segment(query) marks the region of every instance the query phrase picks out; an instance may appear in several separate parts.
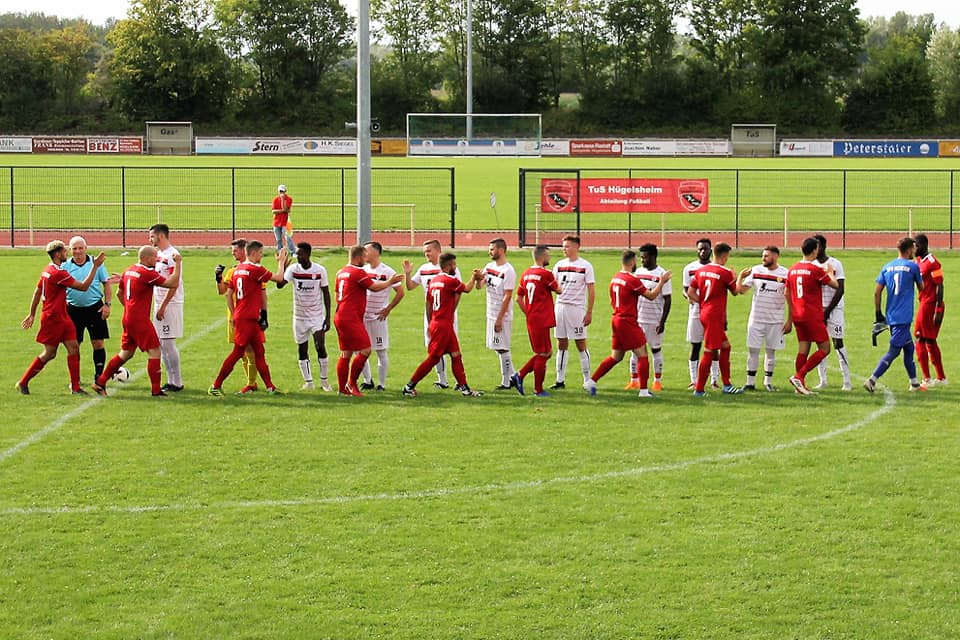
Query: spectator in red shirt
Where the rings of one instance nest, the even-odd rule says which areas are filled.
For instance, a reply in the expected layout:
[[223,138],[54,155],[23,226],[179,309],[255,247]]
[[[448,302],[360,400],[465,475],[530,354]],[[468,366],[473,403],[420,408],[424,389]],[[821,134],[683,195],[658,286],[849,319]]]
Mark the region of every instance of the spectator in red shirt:
[[292,205],[292,199],[287,193],[287,188],[283,183],[278,186],[278,194],[273,200],[272,206],[273,220],[273,229],[276,241],[276,247],[278,252],[284,247],[284,238],[286,241],[288,252],[292,256],[296,250],[293,242],[292,233],[289,232],[290,226],[289,216]]

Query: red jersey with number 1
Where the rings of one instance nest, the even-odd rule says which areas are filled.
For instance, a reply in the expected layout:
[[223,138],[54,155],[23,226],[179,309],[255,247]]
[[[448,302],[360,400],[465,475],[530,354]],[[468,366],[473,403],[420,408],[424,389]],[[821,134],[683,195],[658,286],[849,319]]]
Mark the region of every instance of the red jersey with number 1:
[[726,313],[728,292],[736,290],[736,276],[732,270],[722,265],[710,263],[697,270],[691,282],[690,287],[696,289],[699,296],[700,314],[701,322],[705,323],[712,318],[726,319]]
[[52,320],[60,320],[69,321],[66,305],[66,298],[67,290],[75,281],[72,275],[67,271],[51,263],[43,271],[37,285],[41,289],[42,297],[41,322]]
[[824,316],[822,302],[822,287],[831,280],[823,268],[811,261],[800,261],[791,267],[788,272],[787,283],[791,306],[791,316],[794,322],[809,322],[824,321]]
[[431,306],[431,326],[436,325],[447,327],[452,331],[454,323],[455,313],[461,293],[465,290],[465,285],[461,280],[446,273],[442,273],[431,280],[428,290],[428,300]]
[[642,280],[633,274],[621,271],[616,274],[610,283],[609,290],[611,305],[613,309],[613,317],[631,320],[638,323],[638,301],[647,290]]
[[262,304],[262,294],[263,284],[271,280],[274,274],[259,264],[245,261],[234,269],[230,278],[227,282],[229,288],[235,291],[235,302],[233,320],[259,320]]
[[123,326],[141,326],[146,323],[152,326],[152,318],[154,287],[159,283],[165,282],[167,278],[153,269],[138,263],[128,268],[121,276],[120,286],[124,299],[124,308],[122,322]]
[[336,290],[337,308],[335,314],[335,322],[339,325],[344,321],[363,324],[363,317],[366,309],[367,291],[374,283],[372,276],[361,267],[348,264],[339,271],[336,276]]
[[527,325],[534,327],[551,328],[556,326],[553,293],[559,291],[560,287],[552,271],[538,266],[528,268],[523,272],[517,292],[517,299],[525,299]]

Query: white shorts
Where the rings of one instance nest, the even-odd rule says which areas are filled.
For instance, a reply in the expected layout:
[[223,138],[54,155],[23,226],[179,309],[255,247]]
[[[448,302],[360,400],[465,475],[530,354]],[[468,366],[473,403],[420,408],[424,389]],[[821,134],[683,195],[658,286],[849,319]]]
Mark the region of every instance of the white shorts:
[[494,328],[496,321],[488,318],[486,328],[486,347],[491,350],[499,351],[511,349],[512,323],[512,319],[503,321],[502,327],[500,332],[496,332]]
[[389,329],[387,320],[380,320],[376,318],[370,319],[365,318],[364,323],[371,342],[371,348],[374,350],[385,350],[389,348]]
[[315,332],[322,331],[325,319],[322,315],[315,318],[303,319],[293,318],[293,332],[294,338],[297,344],[301,344],[309,341]]
[[781,350],[785,348],[785,343],[783,331],[783,323],[748,323],[747,345],[749,349],[765,349]]
[[841,339],[845,337],[845,320],[844,309],[839,309],[835,308],[831,313],[827,321],[827,328],[828,336],[832,339]]
[[156,320],[156,311],[157,307],[154,307],[154,324],[157,334],[160,339],[174,339],[183,337],[183,304],[171,303],[166,308],[164,312],[164,318],[162,321]]
[[[425,347],[429,348],[430,342],[430,338],[428,329],[430,325],[425,314],[424,316],[423,333],[424,337],[424,341]],[[454,330],[459,336],[458,327],[458,315],[455,311],[454,322]]]
[[690,315],[688,319],[686,335],[686,341],[689,343],[702,343],[704,339],[704,329],[699,317],[699,311],[696,316]]
[[581,307],[567,304],[555,304],[555,315],[556,325],[554,333],[556,338],[561,339],[569,339],[578,340],[587,338],[587,329],[584,325],[585,309]]
[[656,348],[658,349],[662,347],[663,338],[663,334],[657,334],[657,328],[658,324],[648,323],[647,324],[641,323],[640,325],[645,335],[648,345],[652,348]]

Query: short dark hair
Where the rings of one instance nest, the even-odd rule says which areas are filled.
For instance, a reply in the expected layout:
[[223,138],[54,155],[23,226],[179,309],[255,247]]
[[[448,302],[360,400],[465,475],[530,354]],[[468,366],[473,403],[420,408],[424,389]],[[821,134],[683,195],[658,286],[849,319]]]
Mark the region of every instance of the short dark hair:
[[702,238],[698,240],[697,240],[696,244],[697,246],[702,243],[705,243],[708,247],[712,247],[712,241],[708,238]]
[[929,240],[926,234],[921,233],[915,235],[914,238],[915,241],[918,246],[927,247],[929,246]]
[[445,268],[452,262],[456,260],[456,255],[450,252],[446,252],[441,254],[439,258],[439,262],[441,269]]
[[365,250],[363,246],[357,245],[353,245],[355,246],[350,247],[349,252],[350,259],[352,260],[358,257],[363,257]]
[[635,251],[628,249],[622,252],[621,261],[622,265],[626,265],[636,260],[637,255]]
[[230,244],[235,247],[244,248],[247,246],[248,242],[245,238],[238,238],[233,240]]
[[904,253],[909,249],[916,246],[916,243],[914,239],[909,237],[903,237],[898,243],[897,247],[899,252]]
[[304,241],[296,243],[296,248],[304,251],[308,257],[312,252],[312,247],[310,243]]
[[424,247],[435,245],[438,249],[442,246],[441,244],[438,240],[434,239],[423,242],[422,245]]
[[569,241],[575,243],[579,247],[581,244],[581,237],[574,235],[570,234],[562,237],[562,242]]
[[540,244],[542,245],[536,245],[532,253],[535,260],[544,256],[549,251],[549,247],[546,245]]
[[153,225],[149,229],[149,231],[161,234],[166,237],[169,237],[170,233],[169,225],[162,223],[158,223]]
[[729,254],[733,248],[730,245],[724,242],[720,242],[713,249],[715,256],[723,256]]
[[641,255],[645,253],[653,256],[654,257],[658,257],[658,248],[656,244],[651,243],[647,243],[640,246],[638,251]]
[[826,249],[827,245],[827,241],[825,237],[821,234],[814,234],[812,237],[816,239],[822,249]]
[[248,254],[253,251],[262,250],[264,245],[259,241],[254,240],[247,242],[245,249]]
[[363,245],[366,247],[371,247],[377,250],[378,254],[381,254],[383,250],[381,243],[374,241],[369,241]]
[[502,250],[506,251],[507,247],[506,241],[502,238],[495,238],[488,243],[493,245]]
[[804,255],[808,255],[817,252],[819,248],[819,241],[814,237],[808,237],[802,242],[801,247],[801,251]]
[[774,245],[768,245],[763,248],[764,251],[769,251],[778,255],[780,255],[780,251],[778,247]]

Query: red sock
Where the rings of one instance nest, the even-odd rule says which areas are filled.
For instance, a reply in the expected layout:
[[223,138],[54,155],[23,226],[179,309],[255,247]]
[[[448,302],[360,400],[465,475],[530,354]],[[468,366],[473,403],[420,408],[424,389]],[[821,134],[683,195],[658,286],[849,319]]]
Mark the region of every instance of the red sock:
[[[224,361],[218,374],[213,383],[213,387],[221,388],[223,383],[231,373],[236,363],[242,358],[245,351],[245,347],[240,347],[235,345],[231,352]],[[113,360],[108,367],[108,371],[105,371],[103,376],[104,380],[107,379],[107,374],[113,365]]]
[[148,358],[147,365],[147,370],[151,385],[151,390],[152,394],[157,394],[161,392],[161,362],[160,358]]
[[265,358],[265,353],[262,352],[255,354],[255,364],[258,372],[267,390],[274,389],[275,386],[272,382],[270,371]]
[[937,378],[941,380],[947,379],[946,377],[942,361],[942,355],[938,343],[934,342],[928,345],[928,351],[932,362],[937,372]]
[[719,366],[720,372],[723,385],[731,385],[731,368],[730,359],[731,347],[726,347],[720,349]]
[[819,364],[822,361],[827,357],[828,353],[819,349],[812,355],[808,358],[797,376],[802,380],[805,378],[806,374],[815,369]]
[[19,382],[19,384],[24,385],[24,386],[44,368],[45,364],[39,357],[35,357],[31,364],[28,368]]
[[337,361],[336,367],[339,390],[340,393],[346,393],[349,377],[350,367],[350,363],[348,359],[341,356]]
[[358,379],[362,372],[363,368],[369,357],[369,354],[358,353],[354,355],[350,369],[349,381],[351,386],[355,389],[358,389]]
[[648,357],[643,357],[638,359],[637,366],[637,373],[640,385],[640,389],[647,389],[649,378],[649,361]]
[[609,372],[618,362],[611,356],[607,356],[600,364],[590,378],[595,382],[597,381]]
[[107,381],[109,381],[117,370],[124,362],[118,355],[114,355],[106,366],[100,377],[98,377],[96,381],[99,386],[105,386]]
[[916,350],[917,360],[920,366],[923,379],[930,379],[929,360],[930,360],[926,341],[918,339],[915,344]]
[[533,365],[534,375],[534,383],[535,393],[539,393],[543,392],[543,384],[545,379],[548,357],[544,356],[535,356]]
[[430,355],[418,366],[410,380],[410,381],[414,386],[421,381],[436,365],[440,361],[440,357],[437,357]]
[[801,373],[808,359],[808,355],[806,354],[798,353],[795,360],[795,375],[802,380],[804,374]]
[[80,354],[68,355],[67,356],[67,364],[70,378],[71,390],[76,391],[80,390]]
[[468,385],[462,359],[462,354],[455,357],[451,356],[451,366],[454,377],[458,384],[462,386],[468,386]]
[[702,393],[705,389],[706,382],[709,376],[713,359],[713,351],[705,351],[702,356],[698,368],[698,375],[695,390]]
[[540,356],[534,355],[525,363],[517,373],[521,379],[525,378],[530,372],[535,370],[536,359]]

